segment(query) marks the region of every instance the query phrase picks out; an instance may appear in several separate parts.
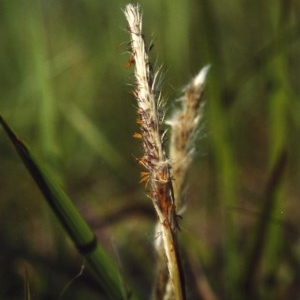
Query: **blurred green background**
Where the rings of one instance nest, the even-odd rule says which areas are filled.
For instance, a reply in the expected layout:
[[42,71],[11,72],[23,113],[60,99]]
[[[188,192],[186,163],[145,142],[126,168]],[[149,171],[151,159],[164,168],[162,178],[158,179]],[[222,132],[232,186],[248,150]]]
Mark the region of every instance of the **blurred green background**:
[[[163,91],[171,113],[182,88],[205,64],[211,64],[206,93],[207,103],[202,131],[196,143],[196,157],[190,173],[186,196],[188,203],[183,216],[180,237],[188,279],[188,299],[209,299],[202,284],[209,282],[209,289],[220,299],[295,299],[300,296],[300,214],[299,203],[300,181],[300,118],[299,85],[300,63],[300,2],[291,0],[242,1],[198,0],[154,0],[140,1],[144,12],[144,28],[146,40],[154,39],[153,61],[162,64],[165,77]],[[117,264],[136,294],[145,300],[150,294],[154,278],[153,227],[156,219],[139,178],[140,169],[135,158],[141,155],[140,143],[131,136],[137,129],[135,122],[135,103],[132,95],[133,67],[126,69],[128,40],[127,25],[122,11],[127,1],[81,0],[66,1],[58,0],[1,0],[0,5],[0,111],[7,121],[30,147],[53,171]],[[83,262],[50,210],[1,129],[0,137],[0,299],[19,299],[23,298],[24,270],[28,268],[33,299],[59,299],[61,292],[79,272]],[[101,299],[101,291],[86,269],[66,290],[61,299]],[[283,162],[275,171],[281,157]]]

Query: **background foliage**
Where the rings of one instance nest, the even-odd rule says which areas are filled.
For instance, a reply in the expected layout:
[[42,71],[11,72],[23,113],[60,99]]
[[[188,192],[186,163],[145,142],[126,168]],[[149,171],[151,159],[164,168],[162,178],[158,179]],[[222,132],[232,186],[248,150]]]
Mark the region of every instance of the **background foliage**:
[[[161,1],[140,1],[144,11],[144,29],[148,40],[154,39],[153,58],[164,67],[166,77],[163,91],[171,109],[176,103],[180,90],[201,67],[210,62],[211,70],[208,80],[205,133],[197,142],[197,156],[191,172],[187,192],[187,209],[183,215],[181,240],[186,256],[186,264],[193,266],[194,278],[204,270],[210,285],[220,299],[239,299],[246,290],[252,299],[296,299],[299,294],[299,262],[300,258],[298,197],[300,184],[299,163],[299,98],[300,45],[299,2],[290,0],[254,1],[165,0]],[[118,263],[121,271],[139,295],[149,295],[153,279],[153,254],[152,250],[154,215],[139,180],[139,167],[134,159],[140,155],[140,145],[131,135],[136,131],[134,102],[131,93],[132,69],[126,69],[128,36],[122,9],[127,1],[83,0],[64,1],[22,0],[16,1],[2,0],[0,4],[0,88],[1,94],[0,111],[21,136],[53,170],[99,238]],[[24,268],[28,269],[34,299],[58,299],[61,291],[79,271],[83,263],[18,159],[3,132],[0,132],[0,236],[1,240],[0,265],[0,299],[20,299],[24,294]],[[62,299],[99,299],[101,293],[87,270],[68,288]],[[287,157],[285,169],[277,177],[272,171],[282,153]],[[255,263],[256,272],[248,286],[243,286],[249,273],[251,257]],[[196,284],[189,279],[190,297],[198,298]],[[275,185],[269,184],[272,174],[280,179]],[[265,233],[261,237],[259,228]]]

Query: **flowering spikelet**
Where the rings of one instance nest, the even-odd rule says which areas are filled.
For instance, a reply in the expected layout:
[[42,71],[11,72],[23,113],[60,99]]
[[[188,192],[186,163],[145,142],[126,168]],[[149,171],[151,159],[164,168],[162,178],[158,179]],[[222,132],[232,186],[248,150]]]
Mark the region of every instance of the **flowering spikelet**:
[[145,181],[146,176],[151,184],[151,189],[149,196],[154,200],[157,213],[169,216],[166,220],[164,216],[164,222],[169,222],[175,231],[172,214],[174,214],[174,201],[172,191],[172,183],[170,171],[171,166],[163,148],[165,131],[162,129],[164,113],[162,107],[161,93],[156,90],[156,83],[159,76],[159,72],[154,73],[145,45],[142,29],[141,16],[139,13],[139,8],[128,4],[125,10],[125,14],[128,20],[129,26],[129,30],[131,34],[131,54],[134,58],[136,87],[134,91],[134,95],[137,101],[138,106],[137,111],[137,123],[140,127],[140,133],[135,133],[133,137],[141,139],[144,151],[143,157],[139,159],[139,163],[147,170],[148,175],[143,171],[141,181]]
[[175,198],[178,202],[176,204],[180,209],[182,205],[182,196],[185,179],[189,168],[193,158],[194,150],[194,143],[197,135],[197,131],[203,114],[204,101],[203,100],[203,94],[206,76],[210,66],[205,66],[190,82],[184,89],[182,99],[181,97],[182,104],[181,108],[175,111],[174,115],[165,123],[171,126],[171,132],[169,153],[170,161],[172,161],[172,169],[174,178],[176,178],[176,182],[174,189]]
[[144,37],[142,33],[142,25],[139,7],[128,4],[125,9],[124,12],[128,22],[131,39],[130,45],[131,59],[134,63],[135,86],[134,95],[137,101],[137,123],[140,128],[140,133],[134,133],[135,137],[141,139],[143,147],[144,153],[143,157],[139,159],[139,163],[147,170],[141,173],[141,181],[149,185],[150,190],[148,195],[151,199],[159,220],[161,231],[161,237],[165,251],[170,277],[173,287],[176,299],[185,299],[184,290],[183,277],[176,238],[176,232],[178,228],[174,199],[173,187],[170,162],[163,148],[165,132],[162,128],[164,116],[161,94],[158,90],[157,86],[158,84],[159,72],[154,72],[153,67],[149,60],[148,51],[144,41]]

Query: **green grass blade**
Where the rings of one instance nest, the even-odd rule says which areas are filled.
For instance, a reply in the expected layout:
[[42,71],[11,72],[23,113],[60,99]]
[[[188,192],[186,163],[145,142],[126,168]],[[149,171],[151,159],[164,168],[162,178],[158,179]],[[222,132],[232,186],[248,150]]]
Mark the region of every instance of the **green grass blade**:
[[25,295],[24,298],[26,300],[31,300],[30,288],[30,284],[28,271],[26,267],[25,270],[25,275],[24,290]]
[[[21,140],[19,139],[0,115],[0,122],[9,138],[13,144],[27,169],[35,181],[51,208],[55,214],[81,254],[85,256],[89,264],[97,277],[102,288],[108,299],[116,300],[120,299],[128,299],[128,294],[126,292],[119,273],[113,262],[103,249],[99,245],[94,234],[64,191],[56,182],[53,176],[47,171],[41,165]],[[134,299],[132,296],[130,299]]]
[[[249,295],[255,292],[255,277],[258,266],[262,263],[263,255],[270,242],[272,227],[270,221],[275,215],[278,198],[278,193],[282,184],[287,166],[287,153],[284,149],[279,156],[275,165],[274,166],[269,178],[264,196],[262,200],[264,201],[261,211],[261,216],[257,223],[253,242],[247,258],[245,264],[244,278],[242,280],[242,284],[248,296]],[[276,228],[276,240],[280,240],[280,225],[278,230]],[[272,249],[267,257],[269,259],[275,249]]]

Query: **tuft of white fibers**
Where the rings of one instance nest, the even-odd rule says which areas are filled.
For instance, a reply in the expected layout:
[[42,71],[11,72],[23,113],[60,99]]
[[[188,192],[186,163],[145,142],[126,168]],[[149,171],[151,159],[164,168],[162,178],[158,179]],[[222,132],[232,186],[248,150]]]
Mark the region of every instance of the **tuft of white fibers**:
[[195,77],[194,77],[192,81],[193,81],[193,85],[196,87],[197,87],[201,88],[205,83],[206,78],[209,70],[210,69],[210,65],[206,65],[208,66],[203,67]]

